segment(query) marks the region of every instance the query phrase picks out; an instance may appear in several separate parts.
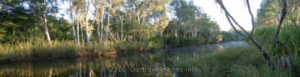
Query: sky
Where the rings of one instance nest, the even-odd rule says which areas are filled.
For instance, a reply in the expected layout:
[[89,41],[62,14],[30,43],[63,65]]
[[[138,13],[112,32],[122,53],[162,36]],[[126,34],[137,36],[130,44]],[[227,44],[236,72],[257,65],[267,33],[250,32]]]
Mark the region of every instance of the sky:
[[[200,7],[202,11],[210,16],[212,20],[216,21],[219,25],[221,30],[223,31],[227,31],[231,29],[231,27],[226,18],[224,12],[221,11],[221,9],[217,3],[216,4],[214,0],[194,0],[194,4]],[[233,16],[242,26],[243,27],[247,30],[251,30],[252,29],[251,22],[251,18],[249,13],[248,12],[246,4],[244,0],[223,0],[225,6],[228,10]],[[256,17],[257,11],[260,7],[262,0],[248,0],[250,1],[250,5],[253,13]]]

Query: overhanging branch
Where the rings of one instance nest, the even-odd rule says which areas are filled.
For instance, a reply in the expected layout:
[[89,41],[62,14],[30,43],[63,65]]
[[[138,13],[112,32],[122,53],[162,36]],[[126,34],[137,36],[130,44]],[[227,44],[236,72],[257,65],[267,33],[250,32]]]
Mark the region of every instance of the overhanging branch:
[[[263,55],[266,60],[270,61],[270,56],[265,52],[268,52],[264,49],[263,48],[260,44],[258,44],[256,40],[253,38],[252,33],[250,34],[236,21],[228,11],[224,5],[222,1],[223,0],[216,0],[217,2],[225,13],[226,17],[230,24],[236,32],[245,37],[249,38],[252,43],[254,43],[255,46],[260,50],[261,50]],[[242,32],[237,31],[235,26],[233,25],[237,25],[245,34],[240,33]],[[251,10],[248,12],[253,15],[251,11]],[[233,21],[234,23],[234,24],[232,23]],[[255,24],[251,25],[254,26],[254,25]],[[251,33],[253,30],[252,28],[252,30]],[[247,8],[249,9],[251,8]],[[255,19],[251,19],[253,20]],[[253,22],[255,21],[251,21]]]

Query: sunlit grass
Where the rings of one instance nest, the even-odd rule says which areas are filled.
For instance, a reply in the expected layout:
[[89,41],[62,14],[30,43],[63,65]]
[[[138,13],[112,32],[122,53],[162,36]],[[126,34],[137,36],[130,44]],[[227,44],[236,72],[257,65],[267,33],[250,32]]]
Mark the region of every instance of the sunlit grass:
[[82,46],[78,46],[74,43],[71,41],[62,41],[64,42],[58,41],[52,41],[52,43],[50,44],[44,41],[40,42],[34,42],[36,43],[30,42],[20,43],[13,45],[9,44],[0,46],[0,62],[22,61],[33,60],[55,59],[59,59],[74,58],[82,56],[91,56],[92,53],[94,57],[100,55],[95,53],[98,53],[101,51],[104,51],[104,48],[100,47],[95,47],[99,45],[96,45],[92,47]]
[[152,43],[154,42],[148,43],[134,41],[132,42],[122,42],[103,41],[101,45],[95,42],[92,46],[83,45],[85,44],[79,46],[75,43],[72,41],[52,41],[50,45],[47,41],[31,41],[29,42],[25,42],[16,44],[12,44],[0,45],[0,62],[4,62],[23,61],[37,60],[54,59],[65,59],[83,57],[93,57],[106,56],[117,55],[117,52],[126,53],[145,51],[147,50],[156,49],[162,47],[160,44]]
[[78,48],[71,42],[63,42],[53,41],[51,45],[47,43],[43,42],[34,43],[34,44],[30,42],[23,43],[19,43],[14,45],[2,45],[0,48],[0,61],[12,61],[27,60],[44,59],[62,58],[68,58],[77,56],[76,53]]

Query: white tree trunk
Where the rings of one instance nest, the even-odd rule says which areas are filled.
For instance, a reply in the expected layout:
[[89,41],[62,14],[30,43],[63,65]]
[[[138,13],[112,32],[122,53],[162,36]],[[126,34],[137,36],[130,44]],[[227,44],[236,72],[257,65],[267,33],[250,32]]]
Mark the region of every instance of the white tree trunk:
[[74,41],[78,47],[79,45],[80,47],[79,34],[79,29],[78,22],[75,21],[77,21],[73,14],[74,14],[73,11],[75,6],[71,3],[73,3],[73,0],[70,0],[71,5],[70,5],[69,9],[70,15],[71,21],[72,19],[72,30]]
[[86,12],[85,21],[85,31],[86,35],[85,33],[86,37],[86,41],[88,45],[88,46],[92,46],[92,43],[90,39],[91,39],[91,32],[90,34],[91,30],[89,26],[89,21],[88,16],[89,6],[90,2],[88,0],[88,3],[86,4],[88,4],[86,8]]
[[51,43],[51,39],[49,31],[48,24],[48,22],[47,17],[44,13],[42,17],[43,21],[43,24],[44,32],[46,39],[48,42],[49,43]]

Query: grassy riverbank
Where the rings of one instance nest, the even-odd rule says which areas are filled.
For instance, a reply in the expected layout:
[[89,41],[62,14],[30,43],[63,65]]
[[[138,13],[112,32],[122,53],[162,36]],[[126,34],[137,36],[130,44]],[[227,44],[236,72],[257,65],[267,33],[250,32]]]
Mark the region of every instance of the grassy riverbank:
[[[267,61],[266,61],[258,50],[252,47],[242,47],[244,48],[239,48],[227,49],[223,51],[209,54],[200,56],[195,58],[187,57],[185,60],[175,63],[176,68],[177,67],[194,67],[199,68],[199,71],[193,72],[192,71],[192,75],[195,77],[292,77],[292,74],[291,69],[285,69],[275,65],[274,69],[272,67],[268,65]],[[181,75],[186,76],[190,76],[191,73],[178,73]]]
[[[18,43],[14,44],[0,44],[0,62],[4,62],[23,61],[42,60],[63,59],[73,59],[80,58],[84,57],[95,58],[102,56],[107,57],[114,57],[118,55],[126,55],[137,54],[147,52],[153,52],[158,49],[160,49],[166,47],[172,47],[173,45],[172,43],[170,46],[170,42],[165,38],[156,38],[149,39],[142,41],[134,41],[122,42],[104,41],[100,44],[98,43],[93,43],[92,47],[84,44],[80,46],[77,45],[77,44],[72,41],[53,41],[50,45],[47,41],[41,40],[31,41]],[[206,43],[202,41],[188,39],[190,40],[184,39],[180,39],[178,45],[183,45],[187,46],[192,45],[201,45],[210,43],[214,43],[215,41],[208,42]],[[189,43],[192,42],[197,42],[193,44]],[[176,44],[175,47],[177,46]]]
[[154,51],[155,49],[159,49],[163,47],[162,43],[158,42],[136,42],[135,41],[131,42],[126,42],[122,43],[120,42],[118,43],[105,41],[102,45],[96,44],[91,45],[93,46],[81,46],[75,45],[77,44],[72,41],[54,41],[50,44],[45,41],[39,41],[37,42],[27,42],[15,44],[0,44],[0,62],[5,62],[22,61],[43,60],[64,59],[68,59],[87,58],[108,57],[114,57],[118,55],[122,55],[133,54],[142,53],[148,51]]

